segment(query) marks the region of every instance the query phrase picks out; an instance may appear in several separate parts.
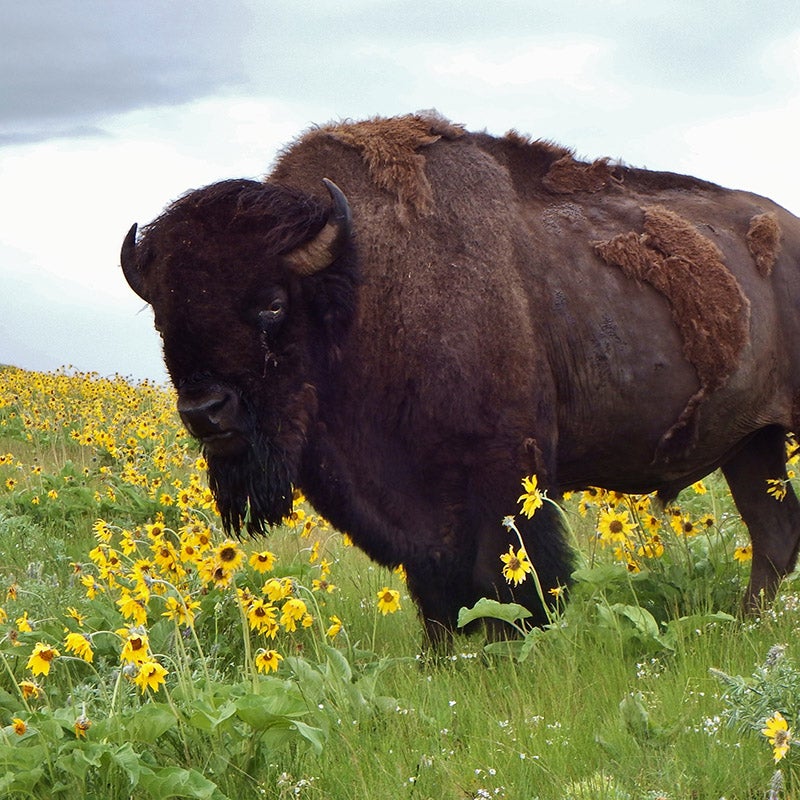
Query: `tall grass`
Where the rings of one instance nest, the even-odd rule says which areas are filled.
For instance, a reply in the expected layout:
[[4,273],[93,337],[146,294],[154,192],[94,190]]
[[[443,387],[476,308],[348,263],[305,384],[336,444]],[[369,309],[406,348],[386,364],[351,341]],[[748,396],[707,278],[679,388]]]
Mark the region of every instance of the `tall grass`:
[[[206,491],[197,452],[176,423],[171,392],[151,385],[63,372],[44,374],[5,369],[0,378],[0,797],[199,798],[577,798],[791,798],[799,795],[794,746],[780,758],[761,728],[779,710],[792,730],[798,723],[800,672],[795,669],[798,598],[789,579],[780,598],[758,618],[738,618],[738,601],[747,578],[747,538],[722,480],[714,475],[662,514],[651,501],[593,492],[569,498],[565,507],[581,555],[575,586],[546,630],[529,631],[515,608],[486,606],[479,613],[512,615],[524,634],[514,642],[487,643],[481,632],[457,636],[450,654],[424,653],[422,632],[401,576],[376,567],[299,500],[294,518],[265,541],[225,542]],[[399,608],[378,608],[386,587],[399,592]],[[258,628],[257,600],[274,616],[275,626]],[[276,560],[262,573],[249,556],[268,551]],[[36,645],[55,651],[44,674]],[[139,661],[125,658],[133,642],[144,643]],[[294,623],[286,615],[303,601]]]

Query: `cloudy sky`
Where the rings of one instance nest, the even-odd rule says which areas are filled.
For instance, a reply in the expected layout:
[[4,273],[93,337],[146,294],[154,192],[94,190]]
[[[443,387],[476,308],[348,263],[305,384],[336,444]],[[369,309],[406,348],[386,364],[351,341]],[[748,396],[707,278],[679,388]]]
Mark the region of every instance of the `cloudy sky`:
[[764,194],[800,215],[800,17],[795,0],[717,0],[491,0],[188,0],[172,3],[150,0],[0,0],[0,362],[43,371],[70,364],[84,371],[164,379],[158,341],[149,312],[127,288],[117,264],[120,242],[133,221],[146,223],[183,192],[226,177],[260,177],[267,173],[278,148],[314,123],[435,108],[454,121],[499,134],[511,129],[573,147],[580,156],[620,158],[632,165],[683,172]]

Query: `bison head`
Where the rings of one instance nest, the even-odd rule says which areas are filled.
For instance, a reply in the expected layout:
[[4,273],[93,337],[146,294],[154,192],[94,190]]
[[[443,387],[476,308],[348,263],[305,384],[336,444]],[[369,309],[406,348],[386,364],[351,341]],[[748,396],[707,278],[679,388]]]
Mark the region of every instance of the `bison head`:
[[131,288],[154,308],[155,324],[162,337],[165,362],[178,393],[178,412],[188,431],[200,441],[208,464],[210,482],[226,530],[263,532],[266,525],[276,524],[291,511],[292,495],[304,447],[317,417],[319,397],[355,313],[357,275],[352,248],[349,203],[333,182],[325,181],[331,200],[329,204],[295,189],[245,180],[225,181],[187,194],[144,229],[138,243],[136,224],[128,233],[121,250],[121,267]]

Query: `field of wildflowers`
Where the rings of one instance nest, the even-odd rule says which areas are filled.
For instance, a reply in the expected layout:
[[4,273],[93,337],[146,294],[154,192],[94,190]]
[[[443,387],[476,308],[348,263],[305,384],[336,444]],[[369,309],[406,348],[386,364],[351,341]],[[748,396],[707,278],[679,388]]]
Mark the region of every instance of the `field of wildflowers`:
[[[547,629],[528,629],[522,608],[485,601],[462,612],[462,622],[497,616],[520,630],[517,640],[486,644],[479,634],[456,643],[467,650],[431,660],[418,656],[421,636],[402,577],[373,567],[296,494],[293,513],[270,539],[238,541],[223,536],[207,484],[203,459],[176,419],[173,392],[160,386],[67,371],[43,374],[2,367],[0,384],[0,797],[196,798],[291,797],[582,797],[794,797],[793,726],[798,725],[800,681],[790,645],[773,648],[794,634],[797,606],[788,592],[757,621],[737,622],[736,613],[750,558],[746,534],[717,475],[693,486],[679,506],[661,510],[652,497],[630,497],[596,489],[566,499],[565,506],[581,559],[568,604],[556,586],[556,610]],[[521,542],[502,557],[496,568],[513,584],[537,578]],[[515,530],[514,513],[532,515],[546,501],[531,476],[505,523]],[[763,487],[780,503],[786,487]],[[786,457],[796,460],[796,445],[791,441]]]

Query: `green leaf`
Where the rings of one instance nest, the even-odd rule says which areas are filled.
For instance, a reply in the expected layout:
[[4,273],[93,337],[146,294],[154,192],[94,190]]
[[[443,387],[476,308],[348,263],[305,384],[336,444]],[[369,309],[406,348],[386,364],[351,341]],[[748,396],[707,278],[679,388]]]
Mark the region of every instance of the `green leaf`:
[[644,608],[620,603],[616,603],[609,608],[618,616],[623,617],[631,621],[634,627],[640,635],[646,638],[659,639],[659,626],[652,614]]
[[136,786],[139,782],[142,773],[145,768],[142,763],[140,755],[135,751],[130,743],[125,743],[109,754],[111,758],[123,771],[128,777],[131,787]]
[[308,710],[303,699],[292,695],[287,692],[277,694],[262,695],[248,694],[238,699],[235,704],[237,716],[249,725],[255,730],[264,730],[277,725],[286,725],[289,721],[307,714]]
[[101,766],[103,755],[111,748],[107,745],[90,743],[75,740],[62,747],[60,754],[56,761],[56,765],[62,770],[83,780],[92,768],[96,769]]
[[217,785],[195,770],[176,767],[164,767],[151,770],[142,770],[140,785],[155,798],[162,800],[173,797],[196,798],[200,800],[210,800],[218,790]]
[[236,714],[236,706],[232,701],[227,701],[216,707],[202,700],[199,700],[192,703],[193,710],[189,717],[188,722],[192,727],[205,732],[210,732],[231,718]]
[[649,713],[645,707],[643,701],[643,696],[641,692],[637,692],[628,695],[620,702],[619,709],[623,724],[629,733],[634,736],[637,740],[641,741],[648,737],[650,733],[650,720]]
[[459,612],[457,623],[458,627],[463,627],[475,620],[485,618],[498,619],[508,623],[513,623],[532,616],[530,611],[521,605],[514,603],[503,603],[487,598],[482,598],[470,609],[462,607]]
[[148,703],[136,711],[125,723],[126,738],[130,740],[152,744],[164,733],[175,726],[177,721],[174,712],[168,705],[160,703]]
[[347,683],[351,681],[353,676],[351,667],[345,656],[337,649],[326,645],[325,650],[327,658],[328,670],[328,676],[333,675],[341,681]]
[[5,797],[12,791],[20,792],[34,796],[33,790],[45,774],[41,765],[47,760],[44,747],[40,745],[24,746],[4,745],[0,742],[0,797]]
[[0,777],[0,796],[6,797],[6,792],[13,791],[33,795],[33,790],[42,778],[44,774],[43,768],[38,767],[33,769],[15,772],[9,772]]
[[292,727],[305,739],[309,742],[317,756],[322,753],[325,737],[325,733],[319,728],[313,727],[297,720],[292,723]]

